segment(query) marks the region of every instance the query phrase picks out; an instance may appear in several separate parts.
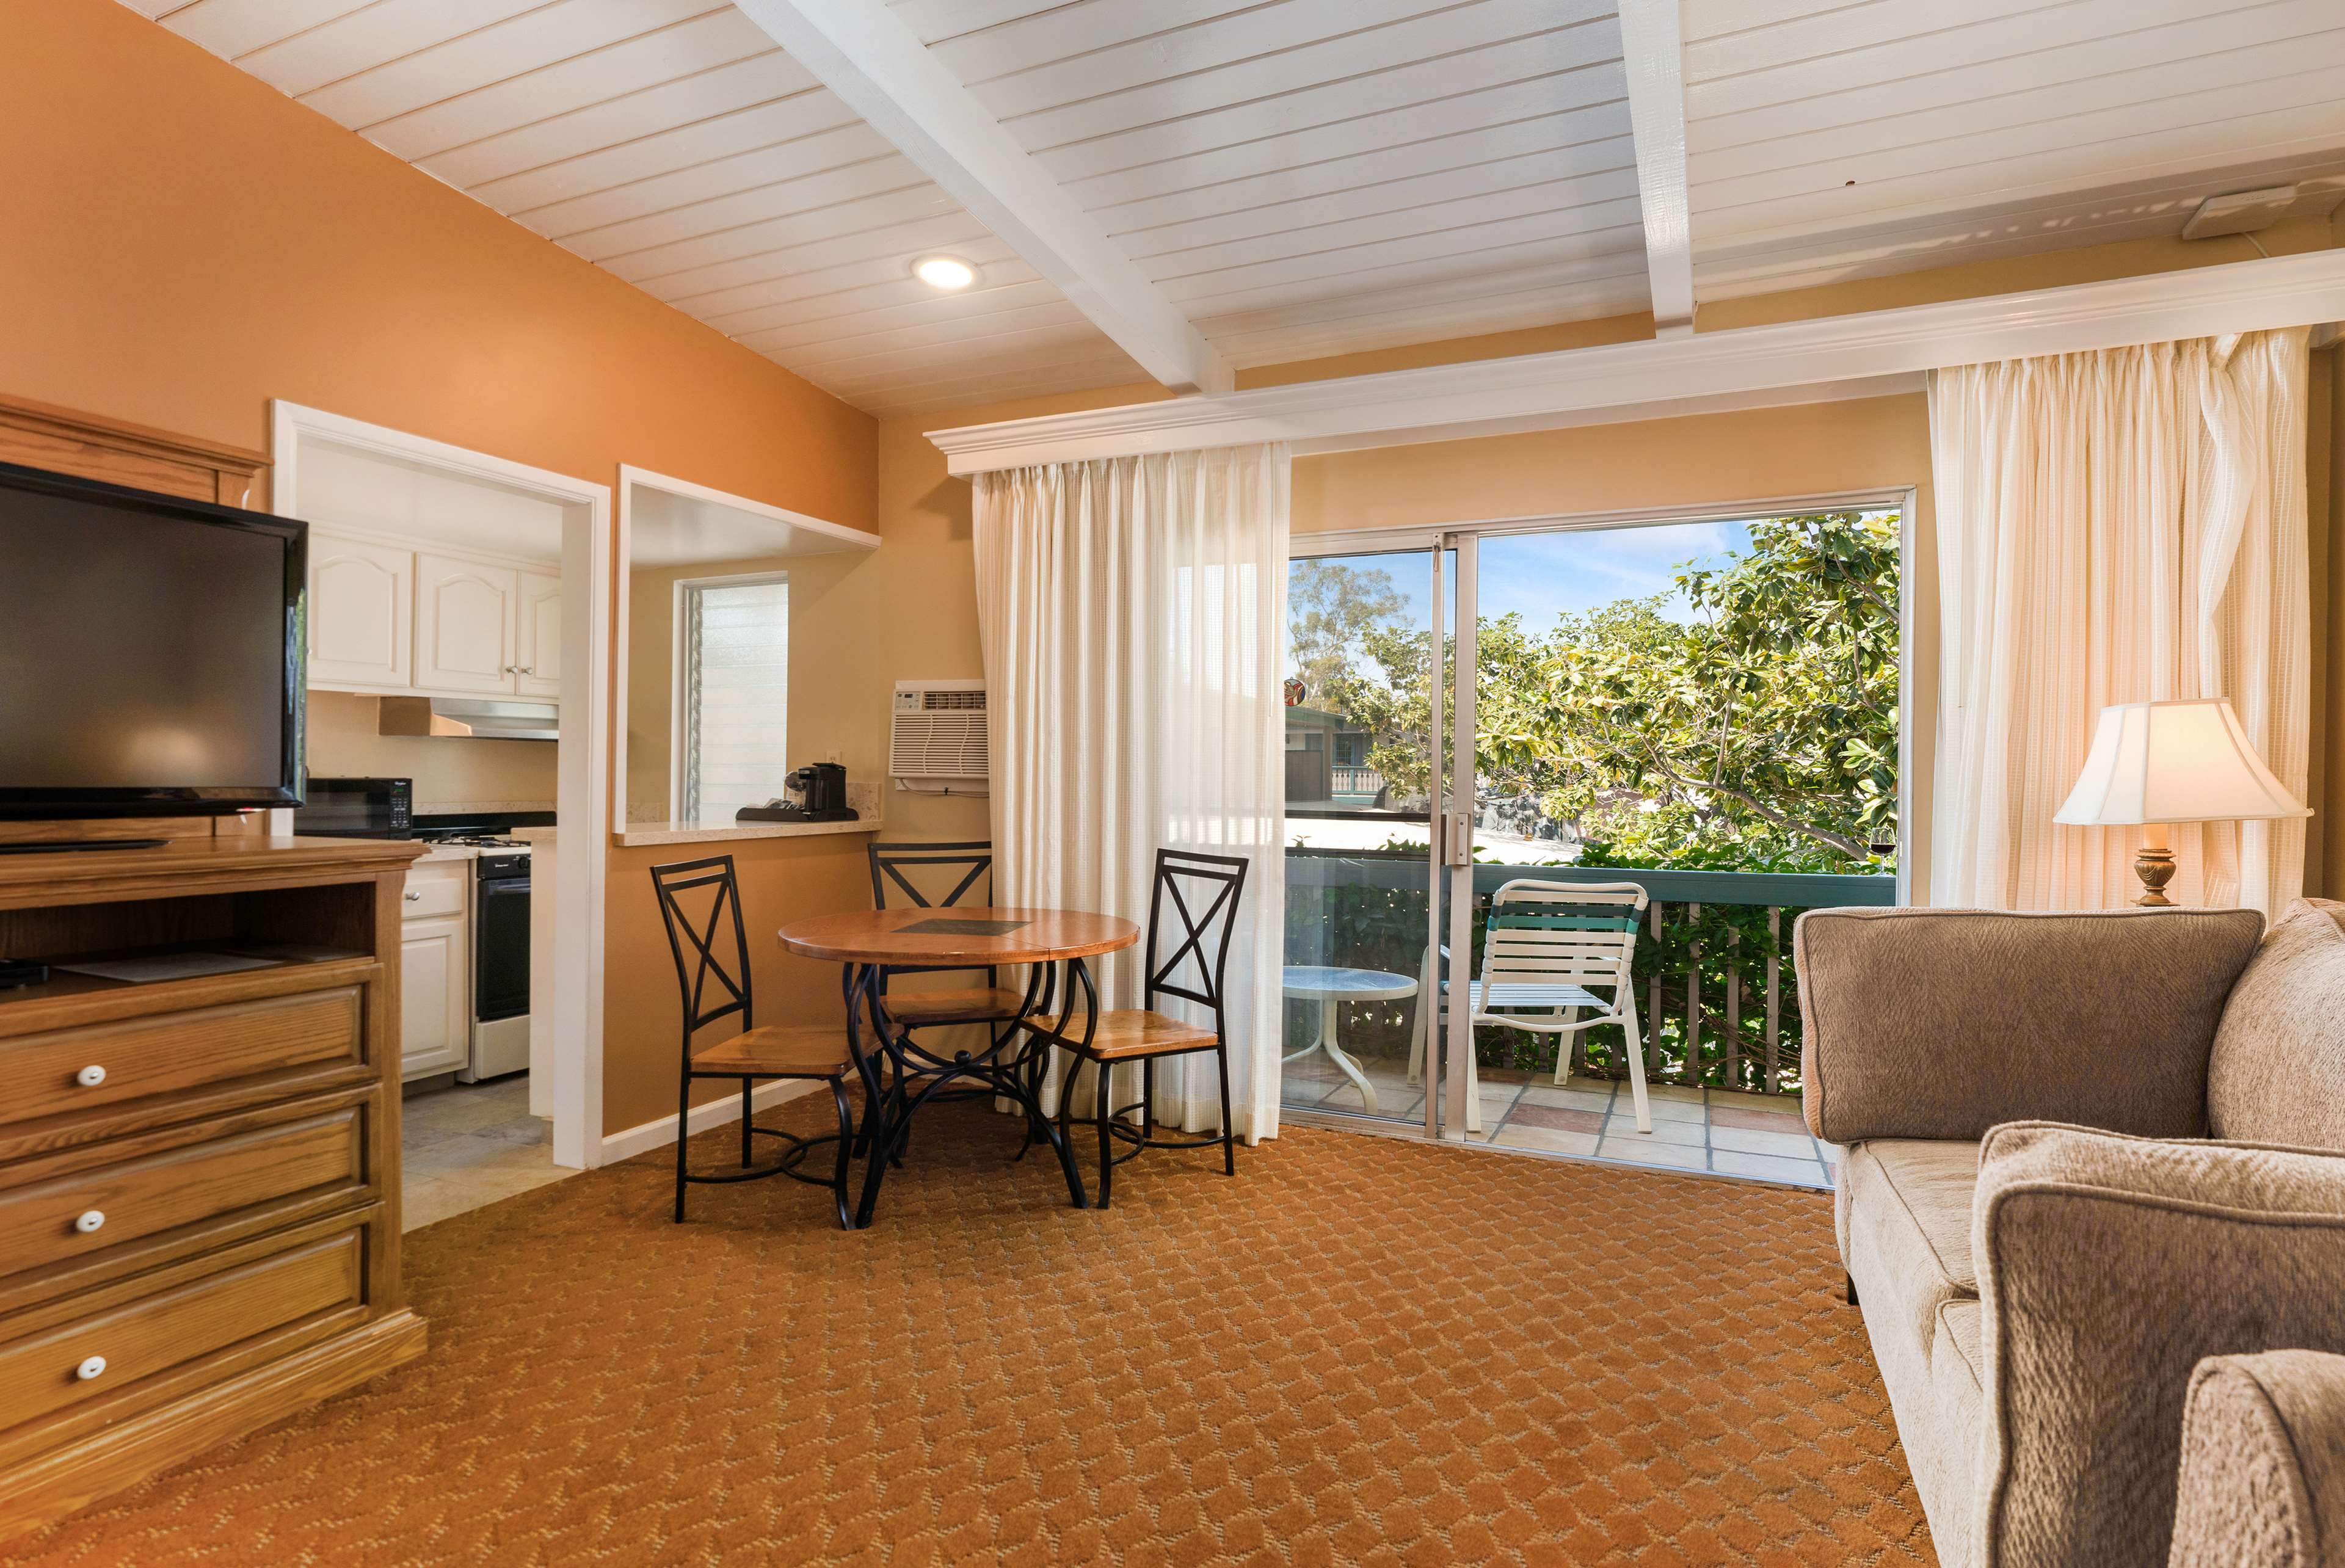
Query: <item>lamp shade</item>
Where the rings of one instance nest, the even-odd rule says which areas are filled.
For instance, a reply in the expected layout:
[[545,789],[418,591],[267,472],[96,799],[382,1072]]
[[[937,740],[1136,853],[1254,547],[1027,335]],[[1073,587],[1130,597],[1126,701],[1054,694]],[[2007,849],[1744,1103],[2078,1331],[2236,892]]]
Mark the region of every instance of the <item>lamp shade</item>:
[[2086,766],[2054,821],[2076,825],[2120,825],[2222,820],[2289,818],[2311,815],[2266,766],[2247,738],[2228,699],[2206,699],[2112,705],[2103,708]]

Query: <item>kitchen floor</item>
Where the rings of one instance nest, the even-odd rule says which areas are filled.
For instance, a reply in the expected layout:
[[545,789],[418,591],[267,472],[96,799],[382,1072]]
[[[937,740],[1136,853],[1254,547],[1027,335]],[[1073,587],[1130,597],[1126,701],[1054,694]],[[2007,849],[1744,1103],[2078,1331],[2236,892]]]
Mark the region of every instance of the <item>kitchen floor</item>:
[[529,1115],[529,1077],[523,1074],[480,1085],[459,1084],[411,1095],[403,1100],[401,1112],[402,1230],[411,1230],[578,1173],[552,1163],[552,1120]]

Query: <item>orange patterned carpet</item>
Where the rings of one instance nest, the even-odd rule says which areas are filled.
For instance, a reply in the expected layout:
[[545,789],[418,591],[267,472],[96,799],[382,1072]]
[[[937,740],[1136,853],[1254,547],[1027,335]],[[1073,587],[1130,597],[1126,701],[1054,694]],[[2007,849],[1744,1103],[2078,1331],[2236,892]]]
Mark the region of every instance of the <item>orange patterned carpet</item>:
[[[777,1181],[694,1190],[694,1223],[667,1222],[668,1179],[656,1155],[527,1193],[409,1236],[409,1280],[433,1340],[426,1360],[14,1544],[0,1559],[56,1564],[819,1563],[1897,1563],[1934,1562],[1857,1313],[1841,1303],[1828,1196],[1304,1129],[1242,1155],[1235,1182],[1194,1154],[1151,1153],[1122,1169],[1112,1211],[1073,1212],[1047,1159],[1002,1166],[1017,1138],[1008,1120],[960,1105],[928,1117],[871,1231],[837,1232],[821,1190]],[[733,1134],[699,1140],[716,1161]]]

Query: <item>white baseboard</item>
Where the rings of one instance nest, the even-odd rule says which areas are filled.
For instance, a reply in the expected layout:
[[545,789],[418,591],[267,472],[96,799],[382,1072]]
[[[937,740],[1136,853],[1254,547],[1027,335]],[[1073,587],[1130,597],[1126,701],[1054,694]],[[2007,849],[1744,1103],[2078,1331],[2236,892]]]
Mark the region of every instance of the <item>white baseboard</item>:
[[[598,1164],[612,1164],[675,1141],[677,1118],[674,1113],[603,1137]],[[781,1080],[767,1081],[752,1090],[753,1108],[759,1112],[807,1094],[822,1092],[823,1086],[815,1080]],[[739,1119],[739,1095],[734,1092],[691,1108],[690,1131],[695,1134]]]

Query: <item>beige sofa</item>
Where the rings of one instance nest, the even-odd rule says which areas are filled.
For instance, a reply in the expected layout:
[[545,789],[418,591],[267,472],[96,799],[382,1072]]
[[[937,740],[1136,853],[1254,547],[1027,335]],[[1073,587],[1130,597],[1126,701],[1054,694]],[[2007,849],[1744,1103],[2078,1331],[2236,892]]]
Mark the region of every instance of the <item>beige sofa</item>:
[[[2345,1353],[2345,905],[2301,901],[2266,934],[2253,911],[2128,911],[2043,915],[1923,910],[1819,910],[1802,916],[1794,934],[1805,1021],[1808,1122],[1821,1138],[1849,1147],[1838,1185],[1839,1242],[1942,1561],[1957,1568],[2181,1563],[2345,1564],[2345,1361],[2309,1352]],[[2268,1452],[2259,1459],[2233,1452],[2259,1397]],[[2185,1399],[2192,1400],[2191,1466],[2183,1466]]]

